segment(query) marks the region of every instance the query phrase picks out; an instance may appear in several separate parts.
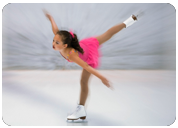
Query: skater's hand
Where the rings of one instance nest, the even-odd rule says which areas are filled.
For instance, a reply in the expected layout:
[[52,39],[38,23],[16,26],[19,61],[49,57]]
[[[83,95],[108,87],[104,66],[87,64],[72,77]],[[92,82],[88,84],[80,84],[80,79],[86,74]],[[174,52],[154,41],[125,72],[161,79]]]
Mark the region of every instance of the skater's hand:
[[102,81],[102,83],[108,87],[109,88],[113,90],[114,90],[113,86],[110,84],[112,83],[107,80],[109,79],[103,78]]
[[48,19],[50,20],[52,16],[44,9],[43,10],[43,11]]

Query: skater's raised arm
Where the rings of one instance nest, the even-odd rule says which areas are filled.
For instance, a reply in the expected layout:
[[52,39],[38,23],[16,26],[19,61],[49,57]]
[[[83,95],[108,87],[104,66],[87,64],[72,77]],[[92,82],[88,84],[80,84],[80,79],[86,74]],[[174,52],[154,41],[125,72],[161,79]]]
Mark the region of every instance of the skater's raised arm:
[[59,30],[52,16],[51,16],[50,20],[52,25],[52,29],[54,34],[55,35]]
[[43,11],[48,19],[49,19],[52,25],[52,29],[54,34],[55,35],[59,30],[52,16],[45,10],[43,10]]

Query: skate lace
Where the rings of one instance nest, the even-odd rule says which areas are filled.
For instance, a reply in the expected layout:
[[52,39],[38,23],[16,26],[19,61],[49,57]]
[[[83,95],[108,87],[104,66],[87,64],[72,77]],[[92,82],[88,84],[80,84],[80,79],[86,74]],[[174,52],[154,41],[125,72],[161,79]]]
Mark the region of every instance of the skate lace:
[[81,108],[81,106],[77,106],[76,110],[72,113],[69,115],[71,115],[78,112]]

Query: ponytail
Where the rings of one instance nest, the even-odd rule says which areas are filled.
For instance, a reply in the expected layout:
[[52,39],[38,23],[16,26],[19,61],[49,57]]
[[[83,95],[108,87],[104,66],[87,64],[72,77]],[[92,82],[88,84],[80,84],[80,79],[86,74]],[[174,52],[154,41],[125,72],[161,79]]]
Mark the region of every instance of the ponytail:
[[79,52],[83,54],[84,52],[82,48],[80,47],[78,39],[76,35],[76,34],[73,33],[74,37],[75,38],[72,38],[71,42],[71,46],[75,49],[79,51]]

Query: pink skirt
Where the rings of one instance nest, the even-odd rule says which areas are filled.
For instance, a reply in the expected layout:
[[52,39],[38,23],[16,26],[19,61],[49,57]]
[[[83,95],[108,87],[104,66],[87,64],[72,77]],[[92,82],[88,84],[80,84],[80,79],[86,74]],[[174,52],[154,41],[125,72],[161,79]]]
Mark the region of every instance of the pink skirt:
[[94,68],[98,68],[100,65],[100,61],[101,53],[99,49],[100,48],[99,41],[94,37],[89,37],[91,38],[87,38],[80,41],[79,44],[82,48],[84,50],[84,54],[82,55],[79,51],[79,57],[89,65]]

